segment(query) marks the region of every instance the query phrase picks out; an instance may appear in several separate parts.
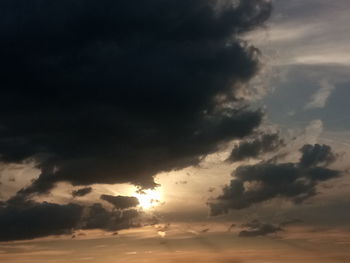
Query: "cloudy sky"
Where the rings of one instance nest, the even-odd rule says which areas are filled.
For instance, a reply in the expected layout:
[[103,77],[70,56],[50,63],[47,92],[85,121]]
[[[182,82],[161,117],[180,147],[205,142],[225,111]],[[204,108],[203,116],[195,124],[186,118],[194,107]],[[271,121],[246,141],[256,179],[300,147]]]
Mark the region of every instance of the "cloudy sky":
[[126,263],[141,262],[296,263],[341,263],[350,261],[350,181],[349,177],[350,105],[347,100],[350,95],[350,38],[350,4],[348,0],[239,0],[152,0],[146,1],[88,0],[2,0],[0,4],[0,73],[0,171],[0,261],[15,263],[67,262]]

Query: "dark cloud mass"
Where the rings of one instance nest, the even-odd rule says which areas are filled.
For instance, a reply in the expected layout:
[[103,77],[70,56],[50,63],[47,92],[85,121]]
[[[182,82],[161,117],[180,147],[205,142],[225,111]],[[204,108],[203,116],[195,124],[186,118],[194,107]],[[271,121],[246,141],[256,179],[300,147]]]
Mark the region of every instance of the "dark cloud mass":
[[101,199],[108,202],[118,209],[124,209],[134,207],[136,207],[139,203],[138,199],[136,197],[120,196],[105,195],[101,195]]
[[140,226],[137,219],[140,213],[136,210],[132,209],[120,211],[120,210],[116,211],[112,211],[106,210],[101,204],[97,203],[89,207],[87,216],[83,217],[81,221],[82,223],[81,229],[101,229],[109,231],[113,231],[135,227]]
[[278,164],[262,162],[254,165],[241,166],[231,175],[235,177],[229,185],[225,187],[222,195],[210,203],[212,216],[225,213],[232,209],[243,209],[255,204],[278,197],[284,198],[292,201],[295,203],[300,203],[309,198],[317,194],[316,186],[320,183],[338,177],[342,174],[341,171],[333,170],[323,166],[319,166],[332,157],[336,156],[332,151],[330,147],[325,145],[306,145],[301,149],[302,155],[298,163],[282,163]]
[[241,225],[245,229],[241,231],[238,233],[239,237],[254,237],[265,236],[278,233],[285,230],[284,227],[295,224],[301,223],[304,221],[297,219],[292,219],[281,222],[280,224],[278,224],[264,223],[258,220],[253,220],[248,223]]
[[76,227],[80,219],[83,210],[81,206],[74,204],[61,205],[48,203],[25,202],[20,204],[13,204],[9,203],[0,207],[0,241],[5,241],[29,239],[51,235],[67,234],[70,233],[73,228]]
[[109,231],[113,231],[132,227],[139,226],[138,219],[140,215],[137,210],[110,211],[106,209],[100,204],[97,203],[90,206],[85,206],[71,203],[63,205],[45,202],[41,203],[16,199],[12,199],[7,202],[0,205],[0,241],[6,241],[30,239],[52,235],[71,234],[74,230],[85,229],[101,229]]
[[309,167],[318,165],[322,164],[327,165],[335,161],[337,157],[337,155],[333,153],[331,147],[327,145],[321,145],[317,144],[315,145],[311,145],[307,144],[302,147],[300,151],[302,152],[302,157],[300,161],[300,165],[304,167]]
[[1,0],[0,5],[0,81],[2,102],[0,106],[1,127],[0,132],[0,155],[3,162],[21,162],[33,159],[41,170],[40,177],[29,187],[22,190],[21,194],[41,193],[48,192],[58,181],[67,181],[75,185],[87,185],[95,183],[131,183],[144,187],[155,187],[153,177],[157,172],[179,169],[198,163],[201,157],[217,150],[221,143],[248,135],[261,122],[261,112],[250,110],[246,107],[223,107],[236,100],[236,91],[255,75],[259,69],[258,50],[239,39],[240,34],[260,26],[270,16],[271,4],[264,0],[243,0],[237,5],[229,1],[201,0],[151,0],[147,1],[97,0],[61,0],[57,1],[35,0]]
[[72,194],[73,197],[81,197],[87,195],[92,192],[92,188],[90,187],[85,187],[87,188],[83,188],[73,191]]
[[263,223],[257,220],[255,220],[243,225],[243,227],[247,228],[239,233],[239,237],[252,237],[265,236],[270,234],[274,234],[278,232],[283,231],[283,229],[278,226],[272,225],[274,224]]
[[252,140],[248,140],[240,142],[233,150],[228,160],[232,162],[244,160],[250,158],[255,158],[265,153],[272,152],[284,145],[283,140],[279,138],[279,134],[264,134]]

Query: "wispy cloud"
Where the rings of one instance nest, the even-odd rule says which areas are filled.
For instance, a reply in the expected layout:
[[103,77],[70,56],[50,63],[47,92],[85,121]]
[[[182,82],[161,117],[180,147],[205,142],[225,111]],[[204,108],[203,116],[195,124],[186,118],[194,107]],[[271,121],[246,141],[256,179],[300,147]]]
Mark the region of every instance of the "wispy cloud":
[[326,80],[321,80],[320,83],[320,88],[316,93],[312,95],[309,102],[305,105],[305,109],[308,110],[308,109],[323,108],[325,107],[328,99],[331,95],[334,90],[336,89],[335,85],[334,85],[330,83]]
[[306,64],[308,65],[333,64],[350,65],[350,48],[348,44],[350,40],[348,32],[350,28],[350,19],[348,15],[349,1],[339,0],[335,3],[328,1],[319,0],[301,1],[285,1],[277,0],[275,3],[275,12],[270,24],[266,31],[258,31],[249,36],[262,49],[264,54],[269,54],[274,57],[274,64],[281,65]]

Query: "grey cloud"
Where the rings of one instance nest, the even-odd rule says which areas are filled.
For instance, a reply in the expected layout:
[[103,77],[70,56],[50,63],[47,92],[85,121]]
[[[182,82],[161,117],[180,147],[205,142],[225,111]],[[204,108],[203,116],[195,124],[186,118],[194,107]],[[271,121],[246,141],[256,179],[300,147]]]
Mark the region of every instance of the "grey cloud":
[[72,194],[73,197],[81,197],[87,195],[92,192],[92,188],[90,187],[85,187],[87,188],[83,188],[73,191]]
[[300,161],[300,165],[304,167],[312,167],[323,164],[327,165],[335,161],[337,157],[332,151],[331,147],[327,145],[319,145],[321,144],[311,145],[307,144],[302,147],[300,151],[302,152],[302,157]]
[[12,204],[8,203],[0,208],[0,241],[8,241],[15,240],[30,239],[52,235],[69,234],[73,228],[77,227],[81,217],[83,209],[80,205],[73,204],[61,205],[49,203],[42,203],[26,202],[21,204]]
[[120,196],[105,195],[101,195],[101,199],[108,202],[113,205],[116,209],[125,209],[133,207],[136,207],[139,203],[138,199],[136,197]]
[[222,143],[249,135],[261,123],[262,113],[245,107],[224,107],[222,101],[234,103],[237,99],[236,93],[260,70],[259,51],[241,39],[242,34],[261,26],[270,17],[272,6],[267,0],[241,0],[238,5],[225,5],[218,9],[216,0],[134,0],[130,1],[112,0],[68,0],[52,1],[2,0],[0,4],[0,57],[0,81],[2,102],[0,106],[1,129],[0,134],[0,154],[2,162],[13,163],[34,160],[41,172],[39,178],[30,186],[21,190],[19,194],[26,195],[49,192],[57,182],[65,181],[77,185],[88,185],[102,183],[130,183],[146,188],[155,187],[153,176],[160,172],[181,169],[199,163],[202,156],[215,152]]
[[325,107],[328,100],[332,93],[336,88],[334,84],[329,83],[329,81],[325,80],[324,80],[320,82],[320,89],[314,94],[312,96],[310,100],[305,107],[305,109],[310,109],[321,108]]
[[273,225],[274,224],[261,223],[261,222],[257,220],[254,220],[242,226],[248,229],[244,230],[239,233],[239,237],[252,237],[265,236],[270,234],[274,234],[283,230],[281,227]]
[[210,201],[211,214],[216,215],[227,213],[232,209],[242,209],[247,208],[254,204],[260,203],[275,198],[284,198],[298,204],[317,194],[316,186],[321,182],[336,178],[342,175],[341,171],[329,169],[323,166],[317,166],[326,163],[336,155],[332,153],[330,146],[310,145],[306,145],[300,150],[303,154],[298,163],[284,163],[278,164],[262,162],[254,165],[241,166],[231,175],[235,178],[223,190],[223,194],[215,200]]
[[0,204],[0,241],[7,241],[31,239],[53,235],[72,234],[75,230],[100,229],[111,231],[139,226],[138,219],[141,215],[137,210],[111,211],[105,209],[102,205],[97,203],[89,206],[71,203],[63,205],[45,202],[39,203],[32,201],[28,201],[17,199],[12,199]]
[[280,139],[279,134],[264,134],[257,137],[252,140],[247,140],[240,142],[238,146],[233,149],[229,158],[227,159],[232,162],[241,161],[250,158],[255,158],[265,153],[272,152],[280,148],[284,143],[282,139]]
[[83,229],[103,229],[109,231],[114,231],[124,229],[128,229],[128,228],[140,226],[137,219],[139,217],[139,213],[136,209],[132,209],[121,211],[112,211],[106,210],[101,204],[97,203],[89,207],[88,208],[88,215],[84,217],[82,221],[83,225],[80,227]]

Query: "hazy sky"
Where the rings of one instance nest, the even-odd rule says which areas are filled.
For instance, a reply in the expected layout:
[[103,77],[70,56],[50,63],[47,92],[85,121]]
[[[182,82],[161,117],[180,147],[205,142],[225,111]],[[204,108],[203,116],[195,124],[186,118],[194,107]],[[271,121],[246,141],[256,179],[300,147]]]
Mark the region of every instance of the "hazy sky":
[[305,263],[341,263],[350,261],[350,181],[349,176],[350,114],[350,54],[350,4],[348,0],[274,0],[151,0],[147,1],[91,0],[69,0],[51,1],[3,0],[0,4],[1,62],[0,93],[2,100],[0,107],[0,261],[13,263],[68,262],[132,262]]

